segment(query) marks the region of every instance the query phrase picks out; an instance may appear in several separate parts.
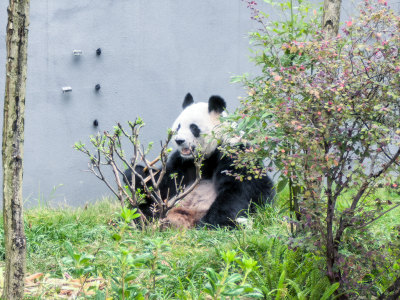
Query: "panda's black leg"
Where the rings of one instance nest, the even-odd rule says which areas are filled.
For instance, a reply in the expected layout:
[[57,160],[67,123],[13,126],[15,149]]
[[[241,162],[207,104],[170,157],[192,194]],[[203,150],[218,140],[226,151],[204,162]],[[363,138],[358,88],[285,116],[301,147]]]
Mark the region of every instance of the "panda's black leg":
[[[150,197],[149,197],[145,195],[144,198],[144,203],[139,203],[138,208],[143,214],[146,218],[150,219],[156,216],[152,210],[153,202]],[[133,173],[130,169],[126,169],[128,170],[125,170],[124,182],[126,184],[130,184],[132,183],[132,179]],[[139,176],[135,175],[135,190],[140,189],[144,194],[144,186]],[[144,172],[144,167],[140,165],[135,166],[135,170],[142,178],[146,178],[149,174],[148,172]],[[151,185],[151,181],[146,184],[149,188]],[[128,181],[128,183],[125,179],[126,177]]]
[[213,227],[236,227],[235,219],[240,216],[244,214],[248,211],[249,207],[249,203],[245,197],[241,197],[240,192],[231,191],[227,191],[227,192],[219,194],[214,202],[211,206],[207,213],[199,222],[198,227],[210,226]]

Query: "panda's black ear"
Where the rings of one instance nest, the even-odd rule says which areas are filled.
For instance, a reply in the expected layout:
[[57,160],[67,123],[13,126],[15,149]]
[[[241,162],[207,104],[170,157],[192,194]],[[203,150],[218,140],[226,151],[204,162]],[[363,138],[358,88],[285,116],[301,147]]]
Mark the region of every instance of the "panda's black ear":
[[226,106],[225,100],[222,97],[218,96],[211,96],[209,99],[208,106],[208,110],[210,114],[213,110],[214,111],[220,114],[225,110]]
[[194,101],[192,95],[189,93],[185,96],[184,101],[182,105],[183,110],[184,109],[188,106],[194,103]]

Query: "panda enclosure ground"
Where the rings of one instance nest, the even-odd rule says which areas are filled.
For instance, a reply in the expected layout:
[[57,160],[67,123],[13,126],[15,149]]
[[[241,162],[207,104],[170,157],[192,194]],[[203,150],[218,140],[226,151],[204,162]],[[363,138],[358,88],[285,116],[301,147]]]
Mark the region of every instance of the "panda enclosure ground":
[[[286,242],[289,237],[289,226],[285,220],[286,212],[283,207],[289,196],[287,191],[282,191],[274,207],[269,206],[259,209],[252,219],[252,228],[243,228],[235,230],[177,230],[171,229],[161,232],[154,228],[149,228],[143,231],[129,227],[121,235],[120,204],[110,199],[103,199],[84,208],[51,208],[45,205],[26,211],[25,218],[25,228],[28,240],[26,297],[30,299],[46,299],[67,298],[79,294],[83,298],[93,299],[118,298],[112,278],[122,281],[122,275],[117,272],[127,266],[120,259],[121,241],[129,243],[129,250],[133,255],[152,254],[153,258],[143,264],[138,263],[128,266],[133,276],[126,284],[137,291],[141,291],[147,299],[220,299],[220,295],[212,298],[205,288],[211,283],[206,269],[212,269],[216,274],[238,276],[239,280],[236,285],[243,281],[244,271],[239,265],[243,258],[251,258],[258,263],[245,281],[248,286],[266,295],[266,299],[321,299],[325,292],[329,292],[330,285],[320,268],[323,264],[320,258],[307,253],[288,249]],[[400,214],[400,210],[394,210],[383,217],[377,222],[370,225],[371,239],[385,242],[393,240],[389,229],[396,225]],[[393,200],[400,199],[399,190],[385,188],[378,191],[374,196],[382,199]],[[383,276],[371,286],[371,290],[384,291],[390,283],[390,274],[386,274],[387,278]],[[235,250],[239,263],[233,263],[228,269],[223,258],[223,252]],[[228,291],[231,286],[219,277],[218,287],[221,293]],[[67,251],[70,244],[77,261],[71,261],[71,254]],[[235,299],[247,299],[238,292],[238,296],[231,296]],[[4,257],[4,246],[0,245],[0,254]],[[349,200],[344,197],[340,202],[344,204]],[[398,265],[399,261],[392,261],[393,265]]]

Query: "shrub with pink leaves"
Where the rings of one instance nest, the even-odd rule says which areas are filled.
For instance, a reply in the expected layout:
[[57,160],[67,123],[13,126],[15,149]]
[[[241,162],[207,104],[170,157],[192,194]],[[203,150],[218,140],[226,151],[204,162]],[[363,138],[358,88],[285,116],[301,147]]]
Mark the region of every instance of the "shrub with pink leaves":
[[[253,18],[261,24],[260,30],[251,36],[257,47],[255,61],[262,69],[262,75],[252,79],[246,76],[241,78],[248,90],[248,96],[241,101],[241,105],[234,116],[228,118],[237,124],[229,129],[231,135],[237,136],[253,145],[245,154],[236,153],[238,165],[249,169],[254,176],[261,176],[266,170],[257,170],[255,161],[268,159],[269,167],[280,171],[279,190],[289,185],[290,191],[291,224],[293,236],[304,236],[308,249],[325,257],[327,274],[332,282],[341,282],[341,292],[367,286],[362,284],[372,267],[373,257],[377,257],[379,251],[364,248],[362,240],[353,245],[361,252],[359,263],[371,268],[354,268],[354,256],[343,252],[344,245],[354,242],[354,236],[365,235],[369,225],[400,204],[391,202],[386,203],[370,197],[378,186],[386,181],[399,185],[400,147],[400,16],[388,6],[386,1],[376,0],[364,0],[358,15],[347,21],[336,37],[328,39],[321,29],[317,13],[308,14],[311,9],[302,1],[294,14],[291,6],[292,13],[290,21],[279,22],[269,22],[266,16],[252,5]],[[350,199],[348,205],[337,205],[344,194]],[[232,155],[232,149],[225,149]]]

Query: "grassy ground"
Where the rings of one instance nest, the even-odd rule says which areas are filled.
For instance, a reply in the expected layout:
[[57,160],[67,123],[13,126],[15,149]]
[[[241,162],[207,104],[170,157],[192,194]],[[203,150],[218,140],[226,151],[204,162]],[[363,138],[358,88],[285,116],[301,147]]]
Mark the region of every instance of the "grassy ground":
[[[268,299],[321,299],[333,289],[320,269],[323,265],[323,260],[309,253],[289,250],[286,245],[289,227],[284,218],[284,212],[279,206],[262,208],[253,218],[251,228],[243,228],[239,230],[168,230],[161,232],[154,228],[149,228],[144,231],[125,227],[121,221],[119,204],[107,198],[83,208],[68,208],[58,209],[47,207],[40,207],[28,210],[25,214],[26,232],[28,242],[27,271],[31,276],[32,286],[29,297],[36,299],[49,299],[70,297],[79,293],[80,297],[93,299],[120,298],[123,292],[127,299],[178,299],[223,299],[224,295],[230,295],[235,299],[245,299],[262,295]],[[381,241],[393,239],[393,226],[399,225],[400,210],[396,209],[369,226],[372,238],[376,237]],[[398,200],[400,195],[392,191],[383,190],[377,194],[381,199]],[[256,262],[247,277],[245,264],[251,264],[251,260]],[[94,283],[91,291],[87,286],[82,288],[83,281],[89,285],[92,278]],[[234,260],[228,261],[229,251],[234,251]],[[279,203],[283,203],[288,194],[282,193]],[[0,255],[4,255],[4,248],[0,245]],[[343,198],[341,202],[345,208],[347,202]]]
[[[110,265],[119,265],[116,261],[112,260],[107,250],[115,251],[111,254],[118,257],[119,251],[119,244],[111,237],[122,228],[118,222],[120,207],[118,203],[105,199],[86,208],[66,208],[62,209],[40,208],[32,209],[26,212],[26,232],[28,244],[27,270],[31,275],[39,272],[48,273],[50,278],[64,278],[69,275],[74,278],[79,277],[74,264],[65,263],[69,254],[66,248],[68,242],[72,245],[75,253],[82,253],[96,256],[93,262],[94,269],[92,273],[104,277],[115,275],[110,269]],[[149,228],[145,231],[137,230],[128,230],[124,235],[124,239],[136,241],[129,246],[129,251],[138,255],[154,241],[161,241],[168,246],[168,250],[163,252],[161,261],[165,264],[166,268],[160,268],[159,272],[164,273],[156,280],[160,282],[160,288],[153,292],[153,299],[188,298],[199,299],[203,297],[201,289],[205,279],[206,268],[222,269],[223,263],[220,253],[232,249],[239,249],[250,238],[252,244],[258,247],[264,247],[259,242],[266,238],[281,235],[286,229],[286,225],[282,222],[273,222],[272,218],[278,215],[274,209],[268,207],[263,214],[263,218],[257,218],[255,226],[261,228],[263,222],[267,222],[267,231],[261,230],[254,232],[247,230],[168,230],[161,232],[155,228]],[[136,276],[142,276],[148,281],[150,277],[147,266],[140,266],[141,271]],[[143,289],[149,289],[148,283],[143,283]],[[174,295],[180,291],[181,296]]]

